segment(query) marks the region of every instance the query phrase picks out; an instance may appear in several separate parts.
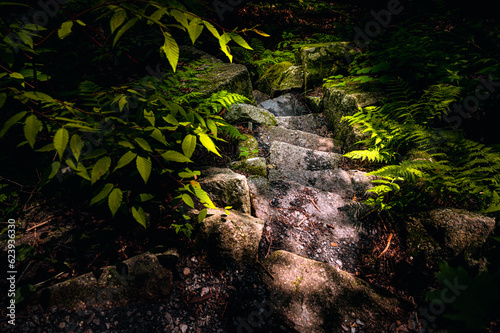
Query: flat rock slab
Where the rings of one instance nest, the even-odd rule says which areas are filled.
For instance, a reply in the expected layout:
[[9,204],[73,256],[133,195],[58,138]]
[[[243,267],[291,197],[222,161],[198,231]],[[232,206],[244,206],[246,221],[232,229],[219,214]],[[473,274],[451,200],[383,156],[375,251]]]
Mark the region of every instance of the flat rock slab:
[[310,133],[325,137],[332,137],[332,134],[328,128],[326,120],[324,114],[306,114],[308,115],[297,116],[277,117],[276,119],[279,126],[290,129],[299,130]]
[[359,260],[359,255],[361,243],[367,241],[369,235],[364,231],[358,228],[357,216],[345,211],[345,207],[353,201],[343,199],[338,194],[322,191],[293,182],[279,181],[269,182],[265,177],[249,177],[249,184],[255,216],[267,222],[261,243],[261,255],[266,256],[273,249],[283,249],[309,258],[318,260],[354,272]]
[[273,99],[268,100],[261,103],[258,106],[267,110],[273,114],[277,117],[288,116],[297,116],[310,113],[306,105],[302,104],[293,94],[289,93],[288,94],[282,95]]
[[156,300],[169,294],[173,287],[173,273],[162,266],[156,256],[147,252],[140,255],[130,258],[115,266],[108,266],[95,272],[85,274],[67,281],[56,284],[37,293],[35,297],[40,303],[49,307],[54,306],[75,310],[90,307],[98,309],[125,305],[134,302],[138,302],[146,300]]
[[372,186],[371,183],[370,177],[366,176],[364,172],[353,170],[346,171],[339,168],[337,169],[333,169],[317,171],[297,170],[289,170],[285,172],[274,169],[269,171],[268,176],[270,181],[293,181],[305,186],[313,187],[324,191],[337,193],[339,195],[343,198],[351,199],[356,195],[360,197],[365,195],[367,190]]
[[269,161],[271,168],[275,168],[279,170],[306,170],[313,171],[317,170],[334,169],[338,167],[343,155],[335,153],[319,151],[290,144],[283,142],[275,141],[271,143],[270,150]]
[[323,137],[315,134],[304,132],[304,131],[288,129],[280,126],[275,126],[271,127],[267,126],[260,126],[258,131],[259,133],[259,140],[263,145],[268,146],[275,141],[283,142],[310,149],[327,152],[333,152],[340,153],[340,146],[332,139]]
[[329,265],[316,261],[307,259],[286,251],[277,251],[261,262],[266,270],[262,269],[260,275],[266,287],[272,294],[274,309],[290,328],[301,333],[352,332],[358,332],[357,326],[367,332],[387,332],[390,325],[404,317],[409,308],[408,304],[385,291],[377,290],[364,281],[350,274]]
[[228,216],[223,209],[208,209],[208,215],[201,223],[200,232],[197,236],[196,243],[204,249],[209,249],[209,253],[217,260],[221,258],[231,260],[238,263],[249,264],[255,262],[258,252],[258,248],[262,233],[264,222],[261,220],[250,215],[241,213],[234,210],[229,210]]
[[216,204],[223,207],[229,206],[244,213],[250,213],[251,209],[248,183],[246,177],[227,168],[219,168],[211,167],[201,171],[201,176],[199,182],[204,190],[207,192],[211,200]]
[[241,103],[243,104],[234,104],[225,112],[223,116],[225,120],[231,123],[250,122],[259,124],[272,125],[277,125],[277,121],[274,115],[268,111],[264,109],[248,104]]

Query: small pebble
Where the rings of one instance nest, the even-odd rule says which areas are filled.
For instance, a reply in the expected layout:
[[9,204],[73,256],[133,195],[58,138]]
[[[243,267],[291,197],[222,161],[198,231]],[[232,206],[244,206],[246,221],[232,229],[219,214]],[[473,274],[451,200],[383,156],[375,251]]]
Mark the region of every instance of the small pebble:
[[181,332],[184,333],[187,331],[188,327],[187,325],[183,324],[181,325],[180,326]]
[[209,293],[210,292],[210,288],[206,287],[204,287],[203,289],[202,287],[201,296],[202,297]]
[[190,273],[190,269],[187,267],[185,267],[183,271],[184,276],[185,275],[189,275]]
[[66,323],[65,322],[61,322],[59,325],[59,326],[60,329],[64,329],[66,327]]

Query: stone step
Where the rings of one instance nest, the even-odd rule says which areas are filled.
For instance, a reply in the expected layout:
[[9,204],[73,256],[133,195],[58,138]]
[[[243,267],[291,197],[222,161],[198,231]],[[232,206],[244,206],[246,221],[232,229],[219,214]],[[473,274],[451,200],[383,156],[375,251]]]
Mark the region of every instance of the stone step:
[[336,153],[319,151],[294,145],[288,143],[277,141],[271,143],[269,155],[269,166],[271,169],[286,170],[306,170],[313,171],[331,169],[337,169],[343,155]]
[[340,153],[339,145],[332,139],[303,131],[290,129],[279,126],[260,126],[258,130],[258,136],[260,143],[267,147],[269,147],[272,142],[277,141],[283,142],[310,149],[327,152],[333,152]]
[[365,172],[354,170],[345,171],[339,168],[337,169],[333,169],[317,171],[299,170],[288,170],[284,172],[281,170],[269,170],[268,177],[270,181],[292,181],[305,186],[310,186],[320,190],[337,193],[343,198],[347,198],[351,199],[356,195],[360,197],[365,195],[367,190],[372,187],[371,182],[372,177],[368,177]]
[[316,114],[311,114],[296,116],[276,117],[278,125],[289,129],[298,130],[314,134],[325,137],[332,137],[332,133],[328,129],[326,120],[323,114]]
[[353,272],[359,262],[360,244],[368,239],[369,234],[359,228],[358,216],[362,216],[365,212],[357,212],[349,206],[353,201],[344,199],[338,194],[319,190],[290,181],[270,181],[264,177],[253,177],[248,180],[252,203],[256,217],[266,222],[260,247],[266,253],[272,246],[273,250],[280,249],[289,251],[308,258],[322,261],[334,266]]

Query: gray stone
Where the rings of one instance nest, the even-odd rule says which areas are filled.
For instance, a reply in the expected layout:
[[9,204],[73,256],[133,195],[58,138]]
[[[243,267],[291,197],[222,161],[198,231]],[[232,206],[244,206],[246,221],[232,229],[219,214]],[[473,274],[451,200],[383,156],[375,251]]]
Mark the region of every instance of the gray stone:
[[253,90],[253,95],[255,100],[257,104],[259,104],[264,101],[270,99],[270,96],[258,90]]
[[246,104],[234,104],[223,115],[225,120],[231,123],[250,122],[260,124],[271,125],[276,125],[277,121],[274,115],[268,111],[262,108],[256,107],[252,105]]
[[367,177],[364,172],[353,170],[347,171],[340,169],[334,169],[317,171],[297,170],[289,170],[285,172],[278,170],[269,170],[269,181],[292,181],[306,186],[310,186],[324,191],[337,193],[343,198],[352,199],[355,195],[360,196],[366,195],[366,191],[371,187],[371,180],[374,177]]
[[471,259],[469,263],[473,266],[474,257],[483,246],[489,236],[492,232],[495,226],[495,220],[480,214],[458,209],[448,208],[440,208],[410,216],[406,222],[407,241],[411,254],[416,257],[421,256],[430,263],[437,265],[439,259],[451,260],[461,256],[467,261]]
[[370,328],[369,332],[383,332],[394,322],[401,318],[397,314],[410,309],[410,305],[386,291],[378,290],[364,281],[348,273],[324,263],[307,259],[286,251],[275,251],[261,263],[266,269],[260,270],[260,275],[266,288],[271,292],[271,300],[274,304],[276,313],[295,331],[303,333],[341,332],[343,323],[346,327],[355,326],[356,320],[360,320]]
[[273,99],[265,101],[259,104],[259,107],[266,109],[277,117],[288,116],[298,116],[304,114],[310,113],[306,106],[299,102],[294,94],[288,93],[289,94],[282,95]]
[[207,193],[214,204],[224,207],[230,206],[234,209],[246,213],[250,213],[251,209],[250,202],[249,189],[246,177],[231,170],[226,168],[218,168],[212,167],[200,171],[202,176],[198,179],[201,186]]
[[80,309],[88,307],[101,308],[122,306],[134,302],[148,300],[156,300],[169,294],[173,287],[173,277],[172,272],[164,268],[153,254],[147,252],[124,261],[119,265],[106,267],[101,270],[83,275],[51,286],[40,291],[34,297],[44,304],[70,309]]
[[240,64],[226,63],[209,63],[205,73],[199,74],[198,78],[202,80],[198,83],[193,84],[193,87],[208,95],[224,90],[233,93],[242,95],[248,98],[250,103],[254,104],[255,102],[252,91],[252,85],[249,73],[246,67]]
[[277,141],[283,142],[310,149],[327,152],[340,152],[340,144],[337,143],[332,139],[298,130],[289,129],[279,126],[270,127],[268,126],[261,126],[259,129],[259,141],[265,145],[270,145],[272,142]]
[[331,137],[331,133],[327,126],[326,120],[323,114],[306,114],[308,115],[296,116],[279,117],[275,119],[277,119],[278,125],[289,129],[300,130],[309,133],[315,134],[321,136],[327,137]]
[[[246,139],[239,142],[238,145],[238,151],[240,158],[240,159],[244,159],[256,157],[258,156],[259,148],[257,140],[250,134],[243,134],[243,136],[247,138]],[[248,152],[248,155],[244,152]]]
[[256,83],[256,87],[260,90],[271,95],[271,91],[276,88],[279,84],[285,71],[290,67],[294,65],[289,62],[285,61],[285,62],[278,63],[273,65],[268,69],[266,71]]
[[271,167],[281,170],[299,170],[299,169],[312,171],[338,168],[339,163],[343,156],[337,153],[323,152],[301,147],[278,141],[275,141],[271,143],[269,160]]
[[204,249],[210,248],[209,252],[215,259],[222,258],[227,259],[244,264],[254,263],[257,257],[258,247],[262,234],[264,223],[263,221],[250,215],[238,212],[234,210],[230,210],[228,215],[221,209],[208,209],[208,215],[201,224],[200,228],[200,232],[197,236],[196,243]]

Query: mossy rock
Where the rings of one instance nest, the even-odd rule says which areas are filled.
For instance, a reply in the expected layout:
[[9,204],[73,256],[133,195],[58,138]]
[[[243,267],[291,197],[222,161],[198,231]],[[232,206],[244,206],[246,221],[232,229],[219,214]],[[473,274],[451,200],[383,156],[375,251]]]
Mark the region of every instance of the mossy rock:
[[272,90],[278,87],[283,75],[285,71],[293,65],[291,62],[285,62],[278,63],[271,66],[262,76],[256,83],[256,88],[261,91],[270,95]]
[[[243,159],[258,157],[259,149],[258,143],[254,136],[250,134],[243,134],[243,135],[246,139],[239,142],[238,145],[238,155],[240,159],[241,160],[245,160]],[[245,154],[245,152],[248,152],[248,155]]]
[[261,157],[253,157],[255,158],[250,158],[239,161],[232,162],[230,166],[232,170],[244,172],[250,175],[267,177],[267,167],[265,158]]

